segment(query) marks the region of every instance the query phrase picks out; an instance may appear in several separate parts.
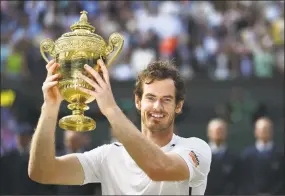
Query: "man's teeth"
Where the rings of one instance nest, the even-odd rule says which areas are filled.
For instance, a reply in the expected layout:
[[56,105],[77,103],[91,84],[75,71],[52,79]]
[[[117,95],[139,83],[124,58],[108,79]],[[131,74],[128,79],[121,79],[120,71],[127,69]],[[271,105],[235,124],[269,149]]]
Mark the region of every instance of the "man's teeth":
[[161,114],[151,114],[152,117],[158,118],[162,118],[164,116]]

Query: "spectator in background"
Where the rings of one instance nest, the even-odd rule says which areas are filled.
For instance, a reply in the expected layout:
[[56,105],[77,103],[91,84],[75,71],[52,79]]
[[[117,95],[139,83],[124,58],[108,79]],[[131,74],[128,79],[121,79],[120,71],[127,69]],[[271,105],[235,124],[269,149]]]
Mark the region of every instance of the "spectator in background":
[[203,48],[205,49],[206,55],[206,56],[208,60],[206,64],[207,64],[207,70],[212,70],[214,66],[215,68],[216,62],[216,57],[219,47],[220,47],[214,31],[212,29],[208,29],[208,30],[203,40]]
[[130,58],[130,62],[134,76],[136,77],[138,73],[142,70],[146,68],[149,63],[154,60],[158,58],[156,56],[156,52],[152,47],[151,49],[148,45],[151,41],[149,35],[150,34],[140,34],[139,40],[139,44],[135,49],[134,47],[133,53],[132,53]]
[[268,48],[270,47],[265,45],[269,44],[265,42],[270,42],[269,37],[265,36],[262,39],[262,45],[260,46],[260,50],[254,53],[254,72],[256,77],[261,78],[270,78],[273,76],[274,62],[274,57],[272,54],[270,49]]
[[1,34],[1,74],[6,72],[6,67],[3,65],[6,65],[7,61],[7,58],[11,52],[11,48],[12,49],[8,42],[8,38],[9,38],[6,34],[6,36]]
[[16,138],[15,133],[11,130],[15,130],[14,129],[16,125],[16,122],[11,112],[9,107],[2,106],[3,101],[2,98],[2,92],[1,94],[1,157],[5,155],[7,153],[16,148],[17,144],[16,143]]
[[238,194],[246,195],[265,194],[275,195],[280,194],[280,195],[285,194],[284,189],[284,153],[278,151],[273,141],[273,125],[270,119],[263,117],[257,120],[255,124],[255,134],[256,142],[251,146],[245,148],[241,155],[241,160],[240,160],[238,176],[239,180],[238,184],[239,186]]
[[216,67],[214,71],[214,79],[221,80],[225,80],[229,79],[230,75],[229,67],[228,63],[229,61],[226,48],[225,45],[221,50],[217,52],[216,63]]
[[212,158],[211,169],[208,178],[208,182],[206,190],[205,195],[228,195],[235,194],[236,184],[235,178],[236,174],[237,158],[229,149],[227,145],[227,124],[224,120],[220,119],[212,119],[208,125],[208,137],[209,145],[212,151]]
[[19,46],[14,46],[11,51],[11,53],[7,56],[6,63],[6,67],[4,68],[4,72],[7,77],[16,80],[20,80],[25,78],[29,75],[29,71],[27,67],[26,57],[25,54],[25,50],[21,50],[21,42],[18,42]]
[[278,48],[276,53],[275,55],[275,59],[276,65],[278,70],[276,70],[284,76],[284,44],[283,46]]
[[13,131],[15,131],[16,135],[16,148],[7,153],[0,158],[1,177],[1,187],[0,191],[1,195],[55,195],[55,186],[51,185],[45,185],[37,183],[31,180],[28,175],[29,148],[32,137],[33,132],[33,128],[27,123],[23,123],[21,124],[17,124]]
[[90,136],[88,133],[84,132],[82,133],[73,131],[65,130],[63,134],[64,134],[63,142],[64,146],[62,150],[59,154],[62,155],[71,153],[82,152],[87,150],[90,146],[89,147],[91,140],[90,141]]
[[[88,133],[83,133],[65,130],[64,133],[64,147],[61,151],[57,152],[58,156],[62,156],[66,154],[73,153],[80,153],[86,151],[90,147],[90,143],[91,141]],[[101,191],[101,188],[99,183],[92,183],[81,186],[71,185],[58,185],[57,188],[56,194],[59,195],[94,195],[100,193],[97,191]]]
[[[273,51],[275,54],[274,56],[276,65],[278,70],[281,74],[284,74],[284,9],[282,13],[280,13],[280,17],[275,19],[274,21],[270,23],[270,22],[267,23],[269,27],[270,31],[270,35],[272,36],[274,48]],[[284,1],[280,1],[280,6],[284,7]]]
[[252,56],[250,52],[244,52],[241,56],[240,64],[240,68],[241,74],[244,78],[248,78],[253,76],[253,63]]

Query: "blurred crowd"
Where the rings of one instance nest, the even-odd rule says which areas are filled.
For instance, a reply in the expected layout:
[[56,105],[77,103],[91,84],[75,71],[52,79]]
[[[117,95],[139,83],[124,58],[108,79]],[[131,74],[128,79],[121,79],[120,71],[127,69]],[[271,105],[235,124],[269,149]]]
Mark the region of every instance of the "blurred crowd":
[[110,69],[113,80],[130,80],[136,77],[137,73],[142,69],[153,59],[173,59],[186,78],[190,79],[196,77],[206,77],[217,80],[226,80],[241,77],[273,77],[277,74],[283,74],[284,68],[284,1],[154,1],[91,1],[1,1],[1,74],[19,80],[27,78],[39,78],[40,83],[45,73],[44,65],[46,64],[39,52],[40,42],[45,38],[57,39],[66,32],[70,32],[70,26],[79,20],[80,12],[85,9],[88,13],[89,23],[96,27],[95,33],[100,35],[107,41],[110,34],[114,32],[120,32],[124,37],[125,41],[123,50]]

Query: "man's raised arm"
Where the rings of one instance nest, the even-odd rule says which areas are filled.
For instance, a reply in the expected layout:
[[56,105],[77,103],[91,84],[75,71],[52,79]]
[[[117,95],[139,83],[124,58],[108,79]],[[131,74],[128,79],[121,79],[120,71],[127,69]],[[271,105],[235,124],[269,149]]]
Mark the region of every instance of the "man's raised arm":
[[58,66],[53,60],[48,63],[46,67],[48,71],[47,77],[44,83],[42,88],[44,96],[44,103],[42,107],[41,115],[36,129],[32,139],[31,145],[30,156],[28,171],[29,177],[33,180],[45,184],[56,184],[79,185],[83,183],[84,179],[84,173],[81,165],[77,157],[73,154],[60,157],[56,158],[55,153],[55,132],[59,109],[62,98],[56,85],[59,75],[53,74]]

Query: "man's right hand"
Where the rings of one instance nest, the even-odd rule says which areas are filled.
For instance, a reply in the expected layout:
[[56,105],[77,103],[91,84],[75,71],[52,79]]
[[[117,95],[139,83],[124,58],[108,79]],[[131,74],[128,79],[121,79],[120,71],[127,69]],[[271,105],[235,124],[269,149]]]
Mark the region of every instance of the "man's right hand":
[[57,69],[60,65],[58,63],[57,64],[53,58],[46,66],[47,72],[47,76],[45,81],[43,84],[42,89],[44,98],[44,102],[48,105],[60,105],[60,104],[63,99],[61,95],[57,86],[60,75],[55,73]]

